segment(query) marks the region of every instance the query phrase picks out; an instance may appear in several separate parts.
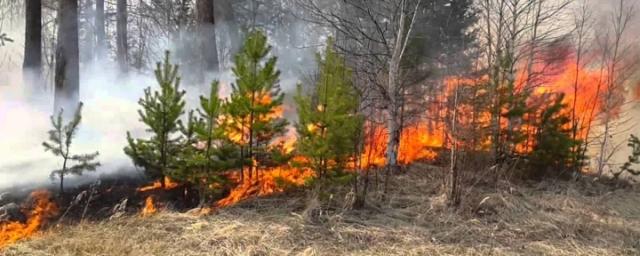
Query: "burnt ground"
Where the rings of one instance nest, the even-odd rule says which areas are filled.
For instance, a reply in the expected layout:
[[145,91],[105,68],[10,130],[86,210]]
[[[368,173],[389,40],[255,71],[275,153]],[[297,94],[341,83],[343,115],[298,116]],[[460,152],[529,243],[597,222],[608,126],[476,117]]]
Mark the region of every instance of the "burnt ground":
[[[49,223],[59,223],[72,224],[83,220],[96,221],[107,219],[117,213],[127,215],[137,214],[144,205],[146,197],[152,196],[158,206],[178,212],[189,210],[197,206],[197,195],[189,193],[186,187],[181,186],[171,189],[156,189],[140,192],[138,188],[152,184],[153,180],[142,177],[122,176],[101,176],[96,182],[65,188],[64,196],[60,196],[58,187],[52,186],[40,188],[51,191],[52,199],[58,206],[60,212],[56,218]],[[0,192],[0,217],[0,221],[25,221],[26,217],[23,212],[28,211],[32,203],[30,199],[30,193],[39,189],[30,189],[16,188]],[[11,212],[3,212],[3,208],[12,208]],[[19,206],[19,212],[14,211],[15,206]]]

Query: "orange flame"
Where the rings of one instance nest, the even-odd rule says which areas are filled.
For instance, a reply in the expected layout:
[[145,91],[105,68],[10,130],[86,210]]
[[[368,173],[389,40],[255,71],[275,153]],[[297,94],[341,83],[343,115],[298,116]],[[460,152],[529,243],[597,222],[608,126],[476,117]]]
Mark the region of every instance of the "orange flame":
[[[153,182],[153,184],[139,188],[136,190],[139,192],[144,192],[158,189],[162,188],[162,182],[159,180]],[[180,184],[176,182],[175,182],[168,177],[165,176],[164,179],[165,190],[170,190],[175,188],[179,186]]]
[[150,196],[145,199],[145,206],[142,211],[141,214],[143,217],[147,217],[152,215],[156,213],[157,211],[156,207],[155,206],[154,201],[152,196]]
[[228,196],[216,202],[215,207],[224,207],[229,206],[248,198],[265,196],[285,191],[285,185],[299,186],[303,186],[309,178],[314,177],[314,174],[311,170],[294,168],[286,166],[288,167],[280,167],[269,170],[260,171],[257,178],[256,177],[248,178],[248,172],[245,172],[245,179],[241,182],[238,172],[233,172],[230,176],[230,178],[239,184],[231,190]]
[[30,197],[35,201],[32,209],[25,213],[28,218],[25,223],[17,222],[17,221],[0,224],[0,249],[18,241],[34,235],[42,227],[47,224],[47,221],[58,214],[58,208],[56,204],[51,201],[51,197],[49,192],[45,190],[39,190],[31,193]]
[[[531,70],[532,76],[528,76],[526,63],[519,65],[521,71],[517,73],[514,81],[515,93],[527,94],[527,106],[534,109],[533,113],[525,114],[521,120],[515,120],[511,128],[523,134],[526,139],[520,144],[515,146],[515,152],[524,153],[532,150],[535,142],[536,128],[531,126],[544,108],[539,104],[547,104],[553,96],[561,93],[565,96],[562,103],[566,105],[564,114],[575,120],[576,124],[568,124],[565,128],[569,129],[576,125],[576,139],[586,140],[597,115],[602,111],[602,97],[607,91],[605,84],[608,79],[607,70],[597,65],[592,65],[584,61],[578,64],[575,57],[568,54],[558,58],[547,59],[539,63],[534,64]],[[458,107],[459,118],[461,123],[478,127],[491,127],[491,113],[464,104]],[[453,76],[444,79],[445,88],[441,101],[453,95],[455,88],[471,87],[483,85],[487,85],[489,79],[485,76],[474,79],[463,78]],[[502,118],[500,124],[503,129],[510,125],[508,118]],[[476,97],[486,94],[486,90],[477,87]],[[477,118],[473,124],[468,120],[473,114]],[[619,109],[611,109],[611,114],[616,115]],[[546,49],[552,54],[559,49]],[[501,114],[505,115],[509,110],[503,109]],[[491,142],[490,137],[487,143]]]
[[[444,136],[442,131],[431,129],[426,122],[422,122],[409,126],[402,130],[398,152],[398,162],[402,164],[410,164],[416,161],[425,160],[433,160],[437,157],[437,153],[432,149],[444,147]],[[369,127],[364,149],[361,155],[361,159],[364,168],[373,167],[383,167],[386,163],[386,154],[388,137],[387,128],[380,126]]]

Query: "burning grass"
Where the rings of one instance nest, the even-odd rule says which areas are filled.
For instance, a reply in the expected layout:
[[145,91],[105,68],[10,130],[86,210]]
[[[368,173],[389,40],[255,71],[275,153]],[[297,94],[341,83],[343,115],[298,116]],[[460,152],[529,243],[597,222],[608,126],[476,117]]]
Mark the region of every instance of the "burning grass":
[[413,167],[409,174],[393,179],[389,196],[384,200],[376,193],[372,193],[369,207],[356,211],[343,208],[350,194],[346,191],[335,194],[330,204],[320,207],[302,193],[251,199],[217,211],[216,214],[198,217],[188,214],[160,212],[150,218],[126,217],[108,221],[55,228],[43,236],[11,246],[4,253],[8,255],[487,255],[638,255],[640,246],[640,191],[634,188],[616,189],[588,182],[570,183],[547,183],[535,187],[514,185],[504,182],[490,186],[480,181],[463,193],[463,206],[455,213],[446,207],[440,189],[441,173],[424,166]]
[[20,240],[28,238],[32,236],[38,232],[42,226],[46,225],[49,220],[50,219],[58,214],[58,208],[56,204],[51,201],[51,197],[49,192],[45,190],[39,190],[31,193],[30,197],[34,205],[26,206],[31,208],[27,209],[23,209],[24,213],[27,218],[26,222],[24,223],[17,221],[12,221],[5,223],[0,223],[0,249],[1,249]]
[[155,205],[154,200],[152,196],[150,196],[145,199],[145,205],[143,209],[142,210],[141,214],[143,217],[147,217],[152,215],[156,213],[157,211],[157,209]]

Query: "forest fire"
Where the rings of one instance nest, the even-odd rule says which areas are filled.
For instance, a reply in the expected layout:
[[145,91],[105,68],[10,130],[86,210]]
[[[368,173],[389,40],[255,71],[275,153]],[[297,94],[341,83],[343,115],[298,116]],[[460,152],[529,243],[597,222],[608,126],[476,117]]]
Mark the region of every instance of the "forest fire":
[[0,249],[15,242],[32,236],[41,229],[40,228],[47,224],[48,220],[58,214],[58,208],[56,204],[51,201],[51,197],[49,192],[45,190],[39,190],[31,193],[30,197],[33,202],[32,208],[29,210],[23,210],[23,212],[27,218],[26,222],[13,221],[6,223],[0,223]]
[[[539,79],[534,79],[533,83],[536,87],[528,103],[532,108],[536,108],[539,110],[532,112],[540,116],[543,110],[556,96],[563,95],[562,102],[566,107],[559,113],[569,118],[568,122],[563,128],[572,131],[574,138],[585,142],[587,141],[597,115],[602,112],[603,96],[608,90],[605,84],[607,80],[606,72],[601,69],[592,69],[585,66],[577,65],[575,58],[567,58],[559,62],[538,68],[540,74],[542,74]],[[533,147],[533,142],[535,141],[536,129],[531,126],[531,121],[521,126],[522,131],[527,137],[523,145],[519,145],[519,151],[529,152]],[[526,74],[521,74],[518,78],[519,82],[522,87],[526,87]],[[620,109],[612,108],[606,112],[615,116]],[[622,96],[615,91],[611,98]],[[525,116],[525,118],[534,119],[538,117]]]
[[[512,129],[521,133],[525,138],[521,144],[515,146],[516,152],[523,153],[530,152],[535,145],[537,131],[535,122],[539,122],[543,111],[552,104],[556,98],[563,94],[562,103],[565,107],[558,113],[569,119],[563,128],[572,131],[574,138],[584,142],[589,139],[589,134],[596,118],[602,111],[603,97],[607,92],[607,71],[597,65],[592,66],[587,63],[578,63],[572,54],[564,54],[559,58],[546,59],[541,63],[534,64],[530,76],[526,73],[527,65],[522,65],[513,82],[513,92],[509,92],[508,85],[509,81],[503,81],[499,86],[498,93],[505,93],[503,101],[511,97],[517,98],[517,95],[527,95],[524,107],[528,109],[519,120],[511,120],[507,117],[510,110],[508,102],[501,102],[503,109],[501,110],[500,125],[502,129]],[[457,89],[459,92],[472,91],[476,92],[471,98],[458,103],[458,123],[463,126],[473,127],[473,129],[492,126],[491,109],[476,105],[475,98],[484,97],[491,93],[491,83],[486,76],[473,79],[453,77],[444,79],[445,91],[440,100],[450,101]],[[622,94],[614,91],[612,98],[621,100]],[[607,112],[615,116],[621,110],[614,108]],[[440,114],[445,123],[450,122],[444,114]],[[551,53],[558,49],[546,49]],[[487,145],[491,143],[492,138],[488,138]]]

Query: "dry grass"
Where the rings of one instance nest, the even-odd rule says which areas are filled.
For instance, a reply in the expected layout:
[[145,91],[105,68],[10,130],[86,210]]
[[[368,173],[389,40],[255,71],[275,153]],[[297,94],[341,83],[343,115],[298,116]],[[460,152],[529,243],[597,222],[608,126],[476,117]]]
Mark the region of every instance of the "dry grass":
[[[390,197],[382,199],[379,194],[372,193],[372,203],[366,210],[350,211],[341,209],[339,200],[333,200],[336,206],[326,210],[301,195],[288,195],[252,200],[204,217],[165,212],[149,218],[129,217],[104,222],[53,228],[37,238],[16,245],[4,251],[5,255],[490,255],[640,255],[640,192],[635,189],[613,189],[589,183],[555,183],[535,187],[515,186],[504,182],[490,189],[477,186],[466,191],[463,205],[455,212],[446,207],[438,185],[441,178],[432,171],[414,170],[408,174],[394,179]],[[482,208],[477,206],[485,198]]]

